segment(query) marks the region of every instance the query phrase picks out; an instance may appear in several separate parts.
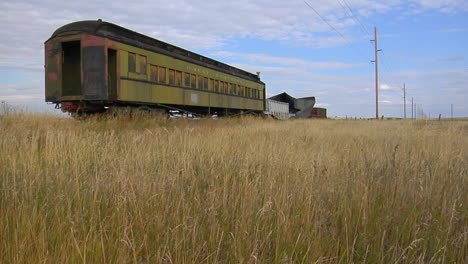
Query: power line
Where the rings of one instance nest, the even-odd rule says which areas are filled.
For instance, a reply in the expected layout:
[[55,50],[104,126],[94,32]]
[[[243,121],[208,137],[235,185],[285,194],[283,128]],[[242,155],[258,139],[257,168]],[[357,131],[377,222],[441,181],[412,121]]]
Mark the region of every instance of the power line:
[[306,1],[304,0],[304,3],[316,13],[320,18],[323,22],[324,22],[333,30],[347,42],[349,46],[354,48],[359,54],[365,56],[363,57],[368,57],[365,55],[363,55],[361,50],[352,45],[350,41],[341,33],[326,20],[325,19],[317,10]]
[[[400,84],[395,83],[394,80],[388,80],[392,78],[387,78],[390,73],[392,70],[388,63],[387,62],[387,58],[388,58],[385,54],[384,50],[380,50],[382,51],[383,58],[382,56],[382,66],[383,78],[381,79],[385,80],[385,82],[395,87],[401,87]],[[386,77],[385,73],[389,74]],[[395,72],[395,70],[392,71]]]
[[[368,30],[367,28],[361,21],[354,13],[350,7],[345,0],[343,0],[347,8],[342,4],[340,0],[337,0],[340,5],[347,15],[355,21],[356,23],[361,25],[360,30],[364,33],[365,37],[366,38],[372,37]],[[372,45],[370,42],[369,44],[372,46]]]
[[[350,16],[348,15],[350,17],[357,23],[361,25],[360,29],[365,35],[370,36],[370,34],[367,28],[361,21],[358,16],[357,17],[346,0],[343,0],[344,6],[340,0],[337,0],[340,5],[347,14],[350,14]],[[382,61],[382,68],[383,72],[390,73],[390,67],[387,63],[386,58]],[[385,80],[385,82],[395,87],[400,87],[400,85],[395,85],[395,83],[394,82],[387,79],[387,75],[386,77],[384,73],[384,78],[381,77],[382,80]],[[383,54],[385,58],[385,54],[383,50],[381,50]]]
[[[354,46],[341,32],[330,23],[310,4],[305,0],[303,1],[309,8],[313,10],[316,15],[334,31],[352,48],[356,50],[361,56],[368,57],[367,55],[364,55],[359,47]],[[368,36],[370,36],[369,30],[367,28],[357,16],[353,11],[348,3],[344,0],[342,4],[341,0],[337,0],[345,12],[346,15],[350,17],[361,26],[360,28],[362,32]],[[376,117],[378,120],[379,110],[378,95],[379,91],[378,70],[378,58],[377,54],[375,54],[376,80]],[[401,88],[401,85],[395,85],[394,82],[387,79],[388,76],[384,75],[383,80],[390,85]],[[383,68],[385,68],[384,72],[390,73],[390,67],[385,59],[382,64]],[[377,44],[377,34],[378,33],[374,32],[375,38],[371,41],[373,41]],[[374,45],[375,50],[376,49],[375,53],[381,50],[377,49],[377,45]],[[406,97],[406,91],[403,91],[402,97]],[[347,10],[343,4],[346,4]],[[402,90],[397,93],[401,94]]]
[[352,17],[356,20],[354,21],[358,20],[357,21],[361,26],[363,30],[364,28],[364,32],[369,36],[371,35],[368,30],[366,26],[362,23],[358,17],[358,16],[355,15],[353,11],[350,7],[346,1],[347,0],[343,0],[343,1],[351,13]]
[[383,58],[384,56],[385,60],[383,60],[383,63],[386,68],[387,66],[387,70],[390,71],[391,70],[389,65],[388,65],[386,60],[387,58],[386,54],[385,54],[384,50],[382,50]]
[[345,40],[348,41],[340,32],[327,21],[322,17],[318,11],[307,2],[304,0],[304,3],[316,13],[322,20],[324,22],[338,34]]

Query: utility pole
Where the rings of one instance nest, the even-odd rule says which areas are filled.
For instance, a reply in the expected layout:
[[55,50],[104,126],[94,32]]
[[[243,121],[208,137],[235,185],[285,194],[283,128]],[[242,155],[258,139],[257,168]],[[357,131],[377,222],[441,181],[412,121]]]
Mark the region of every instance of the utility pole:
[[413,112],[414,109],[414,105],[413,98],[412,96],[411,103],[411,111],[412,109],[411,115],[411,119],[414,119],[414,110]]
[[451,104],[451,120],[453,120],[453,104]]
[[418,115],[418,109],[417,104],[414,104],[415,110],[415,121],[417,119]]
[[406,95],[405,82],[404,84],[404,88],[403,86],[404,94],[404,119],[406,119]]
[[375,85],[376,103],[376,118],[378,121],[379,117],[379,113],[378,96],[379,79],[378,78],[378,52],[382,50],[380,49],[379,51],[378,47],[377,28],[378,27],[374,27],[374,39],[372,40],[370,40],[374,42],[375,60],[373,61],[371,61],[375,63]]

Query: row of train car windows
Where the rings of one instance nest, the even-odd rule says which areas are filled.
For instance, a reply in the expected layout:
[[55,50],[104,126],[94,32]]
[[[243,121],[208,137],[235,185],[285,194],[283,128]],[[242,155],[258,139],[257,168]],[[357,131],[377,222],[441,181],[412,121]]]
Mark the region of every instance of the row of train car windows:
[[[259,90],[247,87],[213,79],[197,75],[179,71],[160,66],[152,65],[150,63],[150,81],[165,84],[169,83],[171,85],[217,92],[220,93],[230,94],[258,99],[263,99],[263,94],[260,94]],[[132,53],[129,53],[128,60],[128,72],[136,72],[136,54]],[[147,74],[147,68],[146,57],[138,55],[138,60],[140,65],[138,74]]]

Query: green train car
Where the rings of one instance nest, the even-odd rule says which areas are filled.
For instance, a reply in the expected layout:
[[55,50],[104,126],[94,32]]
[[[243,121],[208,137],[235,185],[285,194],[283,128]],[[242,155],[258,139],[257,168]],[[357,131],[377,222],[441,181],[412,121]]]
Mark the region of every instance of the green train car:
[[97,113],[120,107],[139,107],[167,111],[174,109],[199,114],[215,114],[222,115],[248,113],[252,112],[261,113],[265,110],[265,84],[261,81],[259,76],[158,40],[107,22],[98,20],[74,22],[58,28],[45,43],[45,102],[55,103],[63,112],[78,113]]

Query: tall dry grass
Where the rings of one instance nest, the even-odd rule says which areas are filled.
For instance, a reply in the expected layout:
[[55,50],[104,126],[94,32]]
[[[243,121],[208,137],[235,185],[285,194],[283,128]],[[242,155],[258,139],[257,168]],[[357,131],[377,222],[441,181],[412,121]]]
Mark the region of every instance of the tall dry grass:
[[467,182],[468,166],[468,122],[339,121],[319,120],[274,121],[248,118],[217,120],[169,120],[139,117],[132,119],[122,117],[106,119],[93,118],[81,121],[44,115],[22,115],[8,114],[0,117],[0,263],[352,263],[466,263],[468,242]]

